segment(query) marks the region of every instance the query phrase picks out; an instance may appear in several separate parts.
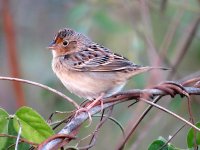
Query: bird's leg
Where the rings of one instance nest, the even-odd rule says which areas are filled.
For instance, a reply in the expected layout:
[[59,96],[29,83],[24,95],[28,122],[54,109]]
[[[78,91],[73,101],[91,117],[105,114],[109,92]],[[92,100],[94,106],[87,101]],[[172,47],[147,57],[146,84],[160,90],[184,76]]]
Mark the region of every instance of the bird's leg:
[[90,104],[84,108],[84,107],[81,108],[76,111],[75,115],[76,117],[79,113],[84,112],[88,113],[89,121],[89,125],[88,126],[91,124],[92,120],[91,114],[89,112],[90,109],[98,103],[98,101],[100,101],[101,107],[101,112],[103,109],[103,101],[101,100],[105,94],[103,93],[98,97]]
[[102,98],[103,98],[105,94],[103,93],[101,93],[101,95],[95,99],[92,103],[87,106],[86,108],[89,110],[94,106],[100,101],[101,109],[101,113],[103,110],[103,103]]

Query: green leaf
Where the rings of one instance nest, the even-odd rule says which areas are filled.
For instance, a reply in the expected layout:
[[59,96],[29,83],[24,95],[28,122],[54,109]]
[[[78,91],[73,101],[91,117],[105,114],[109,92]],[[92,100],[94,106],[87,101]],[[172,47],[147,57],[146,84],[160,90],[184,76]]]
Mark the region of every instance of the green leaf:
[[[165,141],[161,140],[156,140],[152,142],[149,147],[148,150],[157,150],[162,147],[165,143]],[[161,148],[164,150],[168,150],[167,144],[164,148]]]
[[[187,142],[188,148],[190,148],[194,147],[194,130],[195,129],[191,128],[190,129],[187,136]],[[200,145],[200,132],[196,131],[196,141],[197,145]],[[200,127],[200,123],[199,121],[196,125],[199,129]]]
[[[32,142],[39,143],[40,143],[55,133],[53,131],[50,127],[45,121],[36,111],[31,108],[27,107],[22,107],[16,112],[14,120],[14,127],[16,130],[17,131],[19,130],[19,126],[23,127],[22,128],[21,136]],[[19,122],[17,120],[18,118]],[[20,121],[20,126],[19,124]]]
[[[182,150],[180,149],[175,147],[171,144],[170,143],[166,144],[167,140],[166,141],[163,137],[159,137],[159,138],[151,143],[148,149],[149,150],[157,150],[161,148],[162,148],[162,150]],[[164,144],[165,146],[163,149],[162,147]]]
[[[4,134],[8,134],[8,119],[9,115],[8,114],[4,109],[0,108],[0,132],[2,135],[2,133]],[[0,137],[0,149],[4,149],[7,141],[9,139],[6,137]]]
[[[17,136],[19,134],[15,131],[13,123],[13,119],[10,119],[8,125],[8,134],[11,135]],[[21,150],[26,150],[30,148],[30,145],[26,143],[21,143],[18,145],[18,149]],[[16,139],[12,138],[8,138],[6,145],[6,149],[7,148],[11,145],[15,144],[16,143]],[[14,150],[15,148],[15,146],[14,146],[10,148],[8,149],[10,150]]]

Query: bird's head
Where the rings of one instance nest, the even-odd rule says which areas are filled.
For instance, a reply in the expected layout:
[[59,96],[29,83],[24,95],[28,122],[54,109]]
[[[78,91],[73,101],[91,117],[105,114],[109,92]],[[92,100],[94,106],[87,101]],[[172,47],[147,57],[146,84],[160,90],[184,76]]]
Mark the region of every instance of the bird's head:
[[85,47],[91,43],[91,40],[87,37],[82,34],[77,32],[73,30],[68,28],[64,28],[64,29],[59,30],[51,44],[50,44],[48,48],[51,50],[53,50],[53,54],[54,56],[58,56],[67,54],[78,51],[82,50]]

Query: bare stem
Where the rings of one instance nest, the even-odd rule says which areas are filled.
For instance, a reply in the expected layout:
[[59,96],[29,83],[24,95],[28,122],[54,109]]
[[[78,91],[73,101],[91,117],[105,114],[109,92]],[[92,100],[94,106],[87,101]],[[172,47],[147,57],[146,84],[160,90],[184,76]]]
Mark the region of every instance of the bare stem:
[[0,80],[2,80],[15,81],[24,83],[29,84],[40,87],[47,90],[60,96],[65,99],[71,103],[78,109],[81,107],[73,100],[67,96],[60,92],[54,89],[42,84],[28,80],[20,79],[21,78],[16,78],[8,77],[0,76]]

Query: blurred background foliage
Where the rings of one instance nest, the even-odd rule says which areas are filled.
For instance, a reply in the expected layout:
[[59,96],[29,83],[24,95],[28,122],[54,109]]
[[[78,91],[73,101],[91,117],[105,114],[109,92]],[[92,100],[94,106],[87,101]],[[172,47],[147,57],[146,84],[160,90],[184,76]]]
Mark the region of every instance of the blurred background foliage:
[[[160,82],[166,80],[177,80],[199,71],[200,57],[200,30],[195,25],[200,16],[199,0],[150,0],[146,1],[142,0],[109,0],[105,1],[95,0],[42,0],[44,1],[36,0],[1,0],[0,5],[1,12],[0,27],[0,76],[14,76],[11,69],[17,64],[13,64],[11,54],[14,52],[8,53],[8,44],[15,45],[18,68],[14,68],[18,71],[18,77],[42,83],[54,88],[64,93],[79,102],[83,101],[67,91],[51,70],[51,52],[46,48],[53,39],[55,34],[60,28],[69,27],[81,32],[88,36],[96,42],[103,45],[124,56],[138,64],[156,66],[154,65],[163,66],[171,68],[175,66],[175,74],[169,76],[170,72],[156,72],[146,73],[138,76],[133,79],[127,84],[126,89],[137,88],[143,88]],[[0,86],[0,106],[13,114],[20,105],[27,105],[37,110],[46,120],[50,114],[56,110],[63,111],[68,111],[74,109],[71,105],[61,98],[40,88],[27,85],[22,85],[22,96],[26,100],[18,105],[17,95],[17,91],[11,82],[5,81],[1,81]],[[146,149],[152,140],[160,136],[167,138],[183,124],[167,114],[154,109],[148,114],[127,145],[127,149]],[[113,123],[108,121],[101,130],[97,142],[95,149],[113,149],[122,138],[122,134],[118,127]],[[127,103],[115,107],[113,116],[121,122],[125,129],[129,129],[134,122],[146,107],[144,104],[137,104],[127,109],[128,104]],[[160,103],[170,109],[184,117],[188,118],[187,107],[186,101],[178,97],[172,100],[168,97],[162,99]],[[184,148],[186,144],[185,138],[188,128],[184,128],[175,138],[172,143],[178,147]],[[8,12],[12,21],[13,34],[14,42],[9,40],[7,31],[5,17]],[[199,97],[193,97],[193,110],[196,121],[200,120]],[[93,125],[89,128],[82,127],[80,137],[84,137],[92,131],[98,118],[95,117]],[[179,57],[178,65],[176,65]]]

